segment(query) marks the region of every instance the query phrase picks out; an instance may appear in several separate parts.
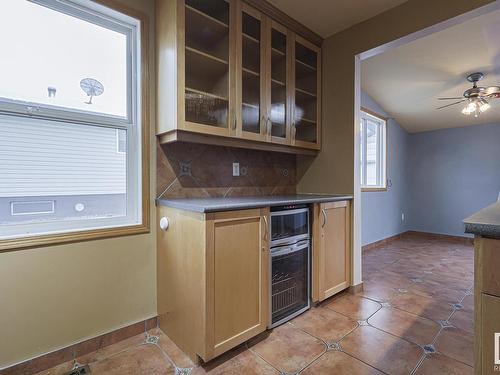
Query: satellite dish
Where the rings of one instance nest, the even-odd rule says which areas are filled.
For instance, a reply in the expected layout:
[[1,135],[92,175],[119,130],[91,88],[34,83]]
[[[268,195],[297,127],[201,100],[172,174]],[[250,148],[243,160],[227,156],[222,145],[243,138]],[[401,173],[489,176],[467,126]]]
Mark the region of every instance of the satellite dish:
[[104,91],[104,86],[98,81],[92,78],[85,78],[80,81],[80,86],[81,88],[90,98],[88,102],[84,102],[87,104],[92,104],[92,98],[95,96],[100,96]]

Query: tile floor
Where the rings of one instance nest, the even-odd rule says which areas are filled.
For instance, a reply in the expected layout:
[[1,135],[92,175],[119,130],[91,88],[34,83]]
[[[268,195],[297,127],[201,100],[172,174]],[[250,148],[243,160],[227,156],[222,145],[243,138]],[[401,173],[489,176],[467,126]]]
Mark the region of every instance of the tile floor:
[[[197,367],[158,329],[153,329],[146,335],[139,335],[76,359],[79,364],[88,364],[93,374],[257,374],[404,374],[473,374],[473,250],[472,246],[446,240],[408,237],[379,248],[366,251],[363,256],[364,291],[356,295],[343,293],[328,300],[288,323],[257,337],[201,367]],[[47,375],[60,374],[72,368],[72,361],[41,373]]]

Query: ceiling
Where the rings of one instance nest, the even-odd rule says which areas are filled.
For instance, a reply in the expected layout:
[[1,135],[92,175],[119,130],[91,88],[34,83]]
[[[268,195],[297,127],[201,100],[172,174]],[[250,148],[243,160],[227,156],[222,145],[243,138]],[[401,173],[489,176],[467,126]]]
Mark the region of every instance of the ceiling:
[[477,71],[485,73],[485,77],[478,85],[483,86],[500,85],[500,11],[494,11],[445,30],[435,33],[361,62],[361,88],[376,101],[390,116],[395,118],[405,129],[412,133],[446,128],[461,127],[469,125],[500,122],[500,99],[492,100],[490,109],[478,118],[462,115],[461,110],[464,104],[439,110],[435,108],[454,101],[438,101],[438,97],[454,97],[461,96],[465,90],[473,86],[465,79],[468,74]]
[[389,9],[408,1],[406,0],[267,0],[272,4],[322,37],[326,38],[334,34],[358,23],[373,17]]

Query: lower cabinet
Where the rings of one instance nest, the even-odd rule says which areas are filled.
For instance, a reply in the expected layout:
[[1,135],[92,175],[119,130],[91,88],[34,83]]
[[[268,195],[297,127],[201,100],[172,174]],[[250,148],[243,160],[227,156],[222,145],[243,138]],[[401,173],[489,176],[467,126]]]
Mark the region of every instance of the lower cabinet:
[[183,351],[196,361],[200,358],[207,361],[238,345],[266,329],[269,317],[268,279],[269,275],[269,246],[268,209],[254,209],[238,211],[203,214],[163,207],[158,207],[159,219],[166,216],[169,220],[169,226],[166,231],[158,230],[158,304],[160,327]]
[[315,204],[313,208],[313,232],[312,263],[312,300],[315,302],[321,301],[349,287],[351,282],[351,259],[350,240],[351,236],[350,225],[350,201],[341,201]]
[[497,374],[500,370],[500,298],[482,293],[481,298],[481,334],[480,338],[481,352],[481,366],[482,370],[481,374]]
[[476,375],[496,374],[500,374],[500,274],[498,271],[500,264],[500,240],[487,238],[476,236],[474,241],[475,247],[474,271],[475,275],[474,298],[475,298],[474,311],[475,348],[474,355],[475,359],[474,370]]

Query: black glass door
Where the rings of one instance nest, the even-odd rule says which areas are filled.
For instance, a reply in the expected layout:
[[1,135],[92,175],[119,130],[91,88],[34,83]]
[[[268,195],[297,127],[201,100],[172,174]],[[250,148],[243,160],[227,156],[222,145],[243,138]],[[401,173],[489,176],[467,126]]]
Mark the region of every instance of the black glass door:
[[304,245],[293,248],[281,248],[273,249],[272,256],[271,290],[272,325],[309,306],[309,282],[309,243],[307,240]]
[[271,213],[271,222],[272,246],[284,243],[292,243],[309,237],[308,214],[308,209],[297,209],[299,210],[282,211],[274,213]]

